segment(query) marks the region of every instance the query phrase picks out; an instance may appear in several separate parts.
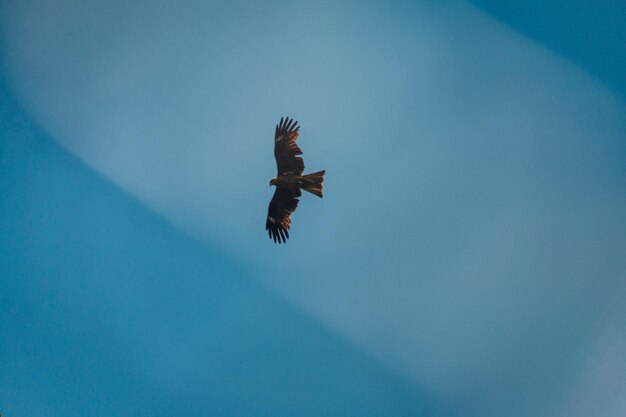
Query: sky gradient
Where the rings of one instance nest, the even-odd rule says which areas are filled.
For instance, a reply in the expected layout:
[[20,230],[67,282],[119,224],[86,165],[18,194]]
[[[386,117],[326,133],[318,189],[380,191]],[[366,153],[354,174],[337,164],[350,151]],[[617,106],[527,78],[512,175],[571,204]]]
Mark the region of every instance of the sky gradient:
[[[289,2],[262,6],[244,2],[61,2],[8,1],[1,6],[2,88],[2,298],[11,307],[2,314],[0,405],[5,414],[83,415],[90,406],[102,413],[131,414],[291,415],[582,416],[598,410],[607,416],[621,416],[626,409],[626,368],[618,353],[626,348],[626,256],[626,109],[621,78],[624,44],[614,41],[623,31],[624,8],[608,2],[615,18],[607,30],[593,30],[607,13],[581,3],[564,15],[545,14],[562,3],[531,7],[514,19],[488,2],[299,3]],[[273,127],[284,114],[298,119],[307,172],[327,169],[324,200],[305,195],[294,217],[290,242],[278,248],[263,231],[275,168],[272,152]],[[541,31],[549,17],[563,28],[573,12],[587,31]],[[585,38],[603,42],[594,55]]]

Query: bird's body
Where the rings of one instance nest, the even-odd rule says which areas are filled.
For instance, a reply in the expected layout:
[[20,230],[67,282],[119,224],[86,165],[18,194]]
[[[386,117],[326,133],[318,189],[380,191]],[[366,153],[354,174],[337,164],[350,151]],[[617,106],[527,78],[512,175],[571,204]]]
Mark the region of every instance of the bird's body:
[[300,182],[301,176],[296,174],[288,173],[288,174],[279,176],[274,178],[271,184],[277,187],[284,187],[293,189],[294,188],[299,188],[299,184]]
[[301,156],[302,152],[296,143],[299,132],[298,123],[288,118],[281,118],[280,122],[276,127],[274,152],[278,170],[278,175],[270,180],[270,184],[277,187],[268,209],[268,215],[266,223],[266,229],[271,239],[278,243],[284,243],[289,237],[289,231],[291,223],[291,215],[297,207],[302,189],[323,198],[323,182],[325,171],[321,171],[307,175],[302,175],[304,170],[304,164]]

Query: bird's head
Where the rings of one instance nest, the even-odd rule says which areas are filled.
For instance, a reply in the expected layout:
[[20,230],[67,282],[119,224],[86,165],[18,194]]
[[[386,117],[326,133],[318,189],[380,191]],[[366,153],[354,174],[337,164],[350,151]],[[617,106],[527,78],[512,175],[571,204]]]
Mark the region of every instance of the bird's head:
[[275,185],[276,181],[276,177],[275,177],[270,180],[270,184],[269,184],[270,186]]

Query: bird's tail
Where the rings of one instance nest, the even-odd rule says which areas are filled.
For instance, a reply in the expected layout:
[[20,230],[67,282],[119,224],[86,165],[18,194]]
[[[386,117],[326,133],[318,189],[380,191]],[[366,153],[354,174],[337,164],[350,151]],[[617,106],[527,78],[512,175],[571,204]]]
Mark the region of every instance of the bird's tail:
[[323,197],[323,183],[325,172],[324,170],[318,172],[302,176],[301,179],[301,183],[300,187],[304,190],[309,192],[321,198]]

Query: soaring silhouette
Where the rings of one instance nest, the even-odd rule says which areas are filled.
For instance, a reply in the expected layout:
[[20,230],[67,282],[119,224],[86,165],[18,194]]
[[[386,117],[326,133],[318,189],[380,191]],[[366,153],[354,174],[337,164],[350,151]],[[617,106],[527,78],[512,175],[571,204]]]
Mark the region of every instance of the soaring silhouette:
[[301,194],[301,189],[309,192],[319,197],[323,197],[323,183],[325,170],[307,175],[302,175],[304,168],[304,163],[301,157],[302,151],[296,143],[299,133],[298,122],[287,117],[281,119],[276,127],[274,152],[278,171],[277,176],[271,179],[270,184],[276,186],[274,195],[269,205],[266,226],[269,236],[274,242],[283,243],[289,238],[289,231],[291,223],[291,214],[296,210]]

